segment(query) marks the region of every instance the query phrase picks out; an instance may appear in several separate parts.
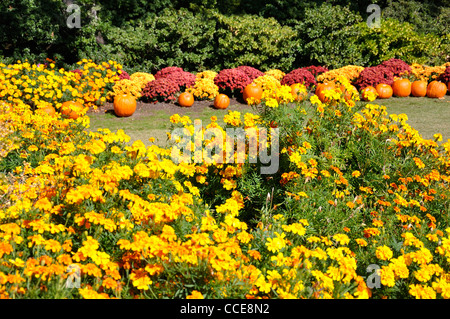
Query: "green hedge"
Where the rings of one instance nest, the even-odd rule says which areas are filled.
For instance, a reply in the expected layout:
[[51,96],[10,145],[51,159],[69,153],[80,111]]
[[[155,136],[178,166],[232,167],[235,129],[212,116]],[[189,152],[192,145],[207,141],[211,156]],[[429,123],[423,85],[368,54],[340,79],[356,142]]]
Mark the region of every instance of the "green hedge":
[[[179,66],[189,71],[216,70],[243,65],[248,65],[262,69],[277,68],[287,71],[307,65],[322,65],[332,68],[350,64],[369,66],[392,57],[400,58],[410,63],[442,64],[446,61],[449,50],[450,29],[449,24],[450,10],[448,0],[419,2],[411,0],[391,1],[361,1],[357,3],[343,0],[324,1],[260,0],[253,2],[238,0],[151,1],[137,0],[79,0],[75,2],[81,7],[82,28],[73,30],[66,26],[66,6],[62,0],[13,0],[0,2],[0,60],[6,62],[21,59],[27,59],[33,62],[43,62],[46,57],[57,58],[58,66],[66,66],[86,57],[98,61],[115,60],[123,64],[127,71],[142,71],[153,72],[166,66]],[[365,10],[371,2],[380,4],[383,14],[381,29],[368,29],[365,21],[369,14]]]

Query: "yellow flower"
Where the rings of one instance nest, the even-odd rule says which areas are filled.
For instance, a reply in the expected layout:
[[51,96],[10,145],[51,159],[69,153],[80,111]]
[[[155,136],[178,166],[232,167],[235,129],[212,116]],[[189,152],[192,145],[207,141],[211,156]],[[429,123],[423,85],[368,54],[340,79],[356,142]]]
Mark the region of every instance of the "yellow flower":
[[393,253],[391,249],[388,247],[384,245],[385,246],[381,246],[377,247],[376,251],[376,255],[378,259],[383,260],[389,260],[393,257]]
[[204,298],[201,292],[197,291],[198,290],[193,290],[191,294],[186,297],[186,299],[204,299]]

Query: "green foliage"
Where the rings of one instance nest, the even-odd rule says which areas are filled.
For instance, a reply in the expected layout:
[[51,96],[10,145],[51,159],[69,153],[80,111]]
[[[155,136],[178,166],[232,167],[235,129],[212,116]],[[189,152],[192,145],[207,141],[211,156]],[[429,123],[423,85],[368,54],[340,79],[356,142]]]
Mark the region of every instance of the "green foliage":
[[[71,12],[67,12],[67,2],[58,0],[13,0],[0,2],[0,60],[7,62],[27,59],[31,62],[41,63],[48,57],[57,60],[57,67],[66,67],[85,57],[99,62],[113,59],[123,64],[126,70],[152,72],[167,66],[178,66],[190,71],[217,70],[244,65],[250,65],[260,69],[278,68],[287,71],[307,65],[324,65],[333,68],[351,64],[367,66],[377,64],[381,60],[393,57],[430,64],[441,64],[446,61],[450,46],[450,6],[448,0],[419,2],[414,0],[393,1],[389,0],[351,2],[347,0],[319,1],[269,0],[245,1],[205,0],[183,1],[158,0],[149,2],[142,0],[77,0],[81,10],[81,28],[68,28],[66,21]],[[369,30],[365,25],[365,19],[371,14],[366,11],[368,5],[374,3],[379,5],[383,15],[382,30]]]
[[296,23],[295,28],[301,41],[302,41],[298,48],[298,52],[296,64],[299,66],[316,64],[336,68],[351,64],[360,64],[363,59],[357,45],[354,40],[357,36],[357,31],[351,27],[362,21],[362,17],[353,12],[348,7],[334,6],[328,4],[324,4],[318,7],[313,7],[306,9],[303,18]]
[[217,21],[217,27],[216,36],[218,43],[216,54],[220,65],[224,68],[231,68],[243,65],[253,66],[263,70],[267,69],[276,68],[287,70],[291,70],[295,57],[295,51],[298,45],[298,40],[297,33],[291,28],[287,26],[282,26],[273,18],[264,18],[253,15],[231,15],[231,16],[214,13],[214,16]]
[[365,65],[376,65],[391,58],[399,58],[410,64],[414,62],[433,65],[439,65],[445,63],[445,52],[449,52],[449,42],[442,38],[432,34],[424,35],[418,33],[414,30],[414,26],[408,23],[401,23],[393,19],[381,19],[381,28],[369,28],[366,23],[360,23],[354,26],[358,35],[357,42],[361,53],[365,60],[363,61]]
[[[93,56],[100,61],[113,59],[121,63],[131,71],[141,71],[154,72],[166,66],[178,66],[188,70],[195,70],[204,69],[211,64],[214,49],[211,41],[214,30],[214,22],[199,14],[195,15],[186,9],[175,10],[171,9],[164,9],[158,17],[154,18],[149,17],[144,20],[134,24],[129,23],[119,28],[107,23],[99,24],[97,29],[101,31],[106,43],[102,46],[95,42],[94,32],[95,26],[82,31],[86,33],[85,39],[89,39],[82,44],[81,57]],[[90,39],[87,35],[91,34]]]

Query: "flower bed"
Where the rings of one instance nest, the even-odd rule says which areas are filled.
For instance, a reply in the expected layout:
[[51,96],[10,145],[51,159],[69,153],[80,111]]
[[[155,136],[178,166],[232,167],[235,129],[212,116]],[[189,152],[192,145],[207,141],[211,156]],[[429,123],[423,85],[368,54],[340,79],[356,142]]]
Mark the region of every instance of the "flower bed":
[[[60,104],[46,95],[52,82],[64,93],[77,83],[77,73],[16,66],[9,68],[3,66],[0,111],[0,206],[0,297],[5,298],[389,298],[449,298],[450,225],[446,207],[450,204],[450,143],[437,144],[441,136],[427,141],[408,125],[406,115],[388,115],[384,106],[362,103],[345,76],[337,78],[340,86],[325,92],[326,104],[315,95],[295,103],[290,89],[270,73],[254,79],[267,88],[258,113],[227,112],[220,127],[215,116],[199,130],[216,128],[225,137],[231,129],[247,129],[246,142],[255,141],[250,129],[271,131],[266,141],[259,135],[256,140],[272,150],[278,161],[277,170],[269,175],[260,173],[268,163],[252,159],[247,146],[243,162],[221,161],[221,153],[210,161],[196,161],[198,148],[214,147],[224,150],[229,146],[225,138],[193,139],[198,122],[186,116],[171,115],[171,141],[176,145],[175,129],[185,128],[191,135],[188,145],[192,151],[174,157],[173,148],[147,147],[139,141],[129,145],[129,137],[121,130],[114,132],[104,129],[87,133],[89,117],[65,118],[58,112],[51,116],[28,102]],[[31,70],[32,93],[24,93],[28,79],[14,87],[18,75]],[[89,94],[93,98],[107,95],[103,84]],[[212,78],[215,74],[208,72],[197,77],[196,81]],[[117,74],[106,68],[105,78],[112,79]],[[166,74],[146,84],[167,80]],[[85,76],[100,76],[89,70]]]

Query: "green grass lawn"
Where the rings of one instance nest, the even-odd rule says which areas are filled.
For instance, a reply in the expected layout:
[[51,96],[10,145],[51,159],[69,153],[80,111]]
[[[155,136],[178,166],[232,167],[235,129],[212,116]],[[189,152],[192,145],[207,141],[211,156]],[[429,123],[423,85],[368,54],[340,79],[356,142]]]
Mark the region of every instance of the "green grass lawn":
[[[171,124],[169,119],[172,114],[179,112],[180,115],[188,115],[192,119],[198,119],[202,120],[204,126],[208,125],[211,116],[217,116],[219,124],[223,124],[223,115],[227,114],[227,110],[236,110],[242,112],[252,112],[252,108],[248,106],[239,104],[231,105],[225,110],[217,110],[210,107],[193,108],[188,110],[179,108],[163,109],[159,109],[144,113],[136,114],[127,118],[118,118],[111,112],[90,114],[91,124],[90,129],[94,131],[100,128],[108,128],[113,131],[120,129],[124,130],[126,134],[130,136],[132,142],[136,140],[140,140],[150,146],[149,137],[155,137],[155,143],[161,146],[167,145],[167,132]],[[424,138],[433,138],[434,133],[441,133],[443,137],[443,142],[450,138],[450,95],[446,95],[444,99],[418,98],[413,97],[403,98],[392,98],[384,100],[378,99],[371,103],[385,105],[389,114],[398,114],[405,113],[408,117],[408,122],[413,128],[417,129]]]

